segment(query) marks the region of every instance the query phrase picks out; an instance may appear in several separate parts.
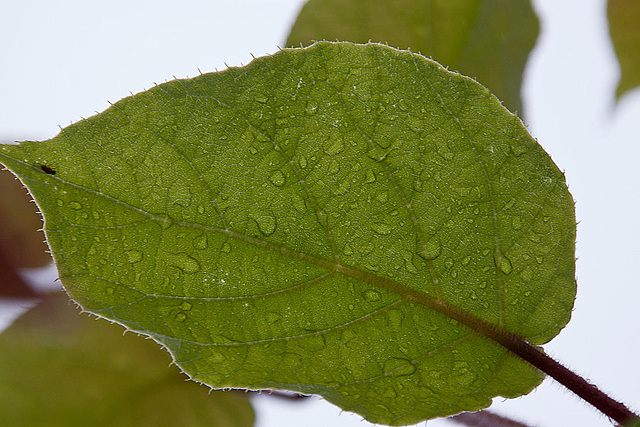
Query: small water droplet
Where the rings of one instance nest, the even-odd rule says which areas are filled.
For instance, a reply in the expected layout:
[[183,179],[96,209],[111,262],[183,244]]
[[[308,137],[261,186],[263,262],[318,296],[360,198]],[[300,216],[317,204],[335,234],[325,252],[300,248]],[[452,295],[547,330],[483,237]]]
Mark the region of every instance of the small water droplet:
[[200,266],[197,260],[193,258],[185,253],[180,253],[171,255],[171,264],[180,269],[186,273],[194,273],[200,270]]
[[470,263],[471,259],[471,257],[470,256],[466,256],[461,260],[461,264],[464,266],[468,265]]
[[316,113],[318,106],[317,102],[315,100],[311,99],[310,99],[307,104],[305,110],[308,115],[312,115]]
[[286,178],[282,171],[278,170],[272,174],[269,178],[272,184],[278,187],[283,187],[286,182]]
[[542,256],[536,256],[536,261],[538,264],[542,264],[544,260],[544,257]]
[[332,139],[327,145],[327,147],[325,151],[330,155],[334,155],[338,154],[344,150],[344,146],[341,139]]
[[387,235],[391,233],[393,228],[389,225],[385,223],[373,223],[371,227],[375,232],[381,235]]
[[260,103],[264,104],[269,100],[266,98],[262,97],[259,97],[255,98],[256,101]]
[[203,214],[205,213],[205,209],[203,205],[198,205],[197,209],[198,213]]
[[520,229],[522,226],[522,220],[520,216],[515,216],[517,217],[513,217],[512,221],[512,225],[514,229]]
[[441,243],[439,238],[436,236],[425,242],[421,249],[419,255],[426,260],[432,260],[440,256],[441,250]]
[[376,181],[377,180],[375,172],[370,169],[369,168],[366,172],[365,181],[367,183],[372,183]]
[[230,253],[232,248],[231,249],[231,245],[227,242],[224,242],[221,248],[221,251],[225,253]]
[[191,310],[192,306],[192,304],[186,301],[183,301],[180,307],[181,307],[182,310],[187,311]]
[[401,358],[392,358],[387,360],[384,364],[383,369],[385,373],[390,374],[397,377],[404,376],[408,376],[414,374],[416,371],[416,367],[409,360]]
[[512,265],[510,260],[506,256],[502,255],[500,259],[499,266],[500,270],[505,274],[510,274],[512,270]]
[[531,291],[527,291],[523,294],[527,297],[529,297],[532,293]]
[[385,397],[389,398],[393,398],[397,397],[397,394],[395,390],[391,387],[388,387],[383,394]]
[[187,318],[187,315],[185,313],[181,312],[175,316],[176,320],[180,322],[184,322]]
[[64,205],[64,201],[60,199],[57,200],[57,204],[59,207],[63,207]]
[[79,210],[82,209],[82,205],[79,202],[75,201],[70,201],[68,205],[69,207],[75,210]]
[[100,213],[96,211],[94,211],[93,210],[92,215],[95,220],[99,220],[101,217]]
[[194,237],[193,244],[194,248],[199,250],[203,250],[207,248],[208,246],[208,240],[206,235],[202,235],[195,238]]
[[367,290],[363,292],[363,298],[368,302],[375,302],[380,300],[381,296],[380,292],[373,290]]
[[141,261],[143,256],[142,252],[141,252],[137,250],[131,250],[127,252],[128,261],[131,263],[136,263]]
[[308,163],[306,157],[302,156],[300,158],[299,156],[298,163],[300,168],[304,169],[307,167]]
[[277,225],[275,217],[266,215],[263,215],[256,218],[255,220],[260,231],[260,232],[266,236],[268,236],[274,233],[276,229]]
[[277,322],[277,321],[281,320],[282,316],[278,313],[274,312],[268,312],[266,317],[267,317],[268,322],[273,323]]

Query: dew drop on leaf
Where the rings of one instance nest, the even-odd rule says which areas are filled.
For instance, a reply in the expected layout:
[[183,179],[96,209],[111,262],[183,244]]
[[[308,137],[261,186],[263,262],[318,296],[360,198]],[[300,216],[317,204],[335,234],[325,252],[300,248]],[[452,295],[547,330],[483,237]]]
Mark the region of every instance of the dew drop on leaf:
[[500,258],[499,265],[500,270],[505,274],[510,274],[512,270],[512,265],[510,260],[504,255],[503,254]]
[[269,178],[269,179],[274,186],[278,187],[282,187],[286,183],[286,179],[284,174],[280,170],[276,170]]
[[363,292],[363,297],[366,301],[371,302],[379,301],[381,299],[381,295],[380,292],[373,290],[367,290]]
[[70,201],[68,205],[69,207],[75,210],[79,210],[82,209],[82,205],[79,202],[75,201]]
[[224,242],[221,248],[221,251],[225,253],[230,253],[232,248],[231,249],[231,245],[227,242]]
[[137,250],[131,250],[127,252],[127,258],[130,263],[136,263],[141,261],[143,256],[142,252],[141,252]]
[[266,236],[268,236],[274,233],[277,225],[275,217],[268,215],[258,216],[255,220],[260,231],[260,232]]

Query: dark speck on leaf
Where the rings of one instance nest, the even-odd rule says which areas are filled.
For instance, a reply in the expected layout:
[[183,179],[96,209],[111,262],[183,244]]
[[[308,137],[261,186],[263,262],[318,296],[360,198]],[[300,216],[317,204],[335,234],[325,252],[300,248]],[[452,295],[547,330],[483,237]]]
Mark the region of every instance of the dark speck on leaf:
[[56,171],[50,167],[44,164],[41,164],[40,167],[42,171],[46,173],[51,175],[55,175]]

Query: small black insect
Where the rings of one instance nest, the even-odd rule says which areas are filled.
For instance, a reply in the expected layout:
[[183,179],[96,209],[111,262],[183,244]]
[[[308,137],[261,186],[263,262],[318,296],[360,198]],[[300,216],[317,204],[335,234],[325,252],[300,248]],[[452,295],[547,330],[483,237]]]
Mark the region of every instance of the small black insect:
[[50,167],[44,164],[41,164],[40,167],[42,171],[46,173],[51,175],[55,175],[56,173],[56,171]]

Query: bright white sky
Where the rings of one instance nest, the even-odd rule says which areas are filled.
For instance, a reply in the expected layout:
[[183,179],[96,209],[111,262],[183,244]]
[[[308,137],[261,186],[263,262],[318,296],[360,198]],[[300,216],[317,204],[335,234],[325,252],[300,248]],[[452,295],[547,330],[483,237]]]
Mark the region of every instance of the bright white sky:
[[[534,0],[534,4],[542,23],[542,31],[525,76],[524,99],[529,129],[567,175],[568,184],[577,203],[578,229],[578,296],[571,324],[545,348],[549,353],[640,411],[639,319],[640,276],[635,268],[640,256],[640,222],[638,218],[640,186],[640,90],[633,92],[616,105],[613,97],[619,71],[608,34],[604,0]],[[104,109],[112,102],[174,77],[191,77],[200,73],[247,63],[255,56],[275,52],[283,42],[304,0],[237,0],[168,2],[163,0],[91,2],[84,1],[0,0],[0,141],[51,138],[60,128]],[[512,400],[497,399],[492,409],[538,426],[610,426],[610,422],[549,379],[529,396]],[[371,425],[318,399],[293,405],[265,397],[257,399],[258,427],[287,426],[364,426]],[[447,421],[435,421],[429,426],[446,426]]]

